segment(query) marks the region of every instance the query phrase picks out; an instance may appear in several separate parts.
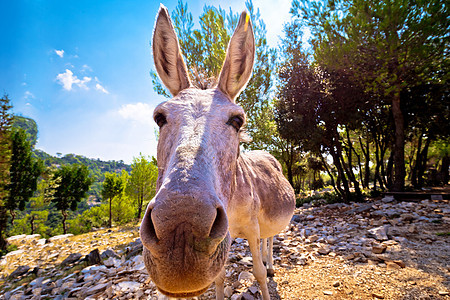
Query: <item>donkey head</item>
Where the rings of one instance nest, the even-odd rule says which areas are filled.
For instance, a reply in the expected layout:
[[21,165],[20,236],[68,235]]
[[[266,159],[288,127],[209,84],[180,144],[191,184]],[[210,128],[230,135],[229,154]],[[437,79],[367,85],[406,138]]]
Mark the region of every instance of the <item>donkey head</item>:
[[227,258],[230,245],[230,240],[226,210],[235,185],[236,160],[239,154],[239,137],[241,128],[245,122],[245,114],[242,108],[235,104],[235,100],[248,81],[252,71],[255,49],[253,30],[247,13],[243,12],[228,47],[225,61],[220,74],[217,86],[213,89],[201,90],[194,88],[191,82],[168,11],[161,5],[157,19],[153,39],[153,53],[156,69],[161,80],[174,97],[158,105],[154,112],[154,120],[160,128],[157,152],[158,172],[157,193],[148,206],[141,225],[140,233],[144,248],[143,253],[146,267],[152,279],[162,293],[172,297],[191,297],[203,293],[220,273]]

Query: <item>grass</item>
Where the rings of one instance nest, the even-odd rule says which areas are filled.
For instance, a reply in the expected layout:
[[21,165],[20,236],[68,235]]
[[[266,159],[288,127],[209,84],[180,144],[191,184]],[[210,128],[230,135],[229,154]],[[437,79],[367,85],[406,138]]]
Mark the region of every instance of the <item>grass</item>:
[[440,232],[435,234],[438,236],[450,236],[450,232]]

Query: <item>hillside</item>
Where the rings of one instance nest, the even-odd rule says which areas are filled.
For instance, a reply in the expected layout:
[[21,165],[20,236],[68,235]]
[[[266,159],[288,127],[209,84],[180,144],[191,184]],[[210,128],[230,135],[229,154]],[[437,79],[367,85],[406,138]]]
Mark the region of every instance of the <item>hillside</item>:
[[[289,226],[274,238],[274,259],[275,277],[269,279],[270,299],[385,299],[447,299],[450,291],[449,277],[450,238],[449,234],[450,212],[448,200],[426,200],[410,202],[399,202],[387,197],[381,200],[371,199],[364,203],[343,204],[339,203],[315,207],[308,205],[297,209]],[[34,236],[23,236],[12,238],[11,242],[18,246],[19,250],[10,253],[0,260],[0,292],[7,299],[71,298],[86,299],[158,299],[159,295],[146,273],[141,254],[142,244],[138,238],[138,230],[135,225],[88,233],[83,235],[54,237],[47,240]],[[261,299],[258,284],[251,273],[252,261],[247,241],[239,238],[233,241],[226,268],[225,293],[227,299]],[[96,249],[101,253],[102,263],[90,266],[83,258]],[[199,300],[214,299],[214,283]]]

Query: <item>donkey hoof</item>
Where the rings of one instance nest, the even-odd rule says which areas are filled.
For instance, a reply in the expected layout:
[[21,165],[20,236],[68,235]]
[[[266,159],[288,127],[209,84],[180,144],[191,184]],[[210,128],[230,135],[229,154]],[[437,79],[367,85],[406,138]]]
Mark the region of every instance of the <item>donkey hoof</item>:
[[274,273],[275,274],[273,269],[267,269],[267,276],[270,277],[274,277]]

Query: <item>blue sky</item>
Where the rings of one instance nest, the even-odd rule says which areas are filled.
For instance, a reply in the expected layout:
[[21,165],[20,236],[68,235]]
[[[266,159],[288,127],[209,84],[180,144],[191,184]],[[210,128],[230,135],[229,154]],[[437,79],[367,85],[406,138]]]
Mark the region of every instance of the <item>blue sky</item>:
[[[32,0],[28,1],[16,0],[12,1],[1,1],[0,36],[3,45],[0,49],[0,94],[7,94],[12,101],[14,113],[33,118],[37,122],[39,131],[37,148],[54,155],[58,152],[64,154],[72,153],[105,160],[122,160],[128,163],[140,153],[147,155],[156,155],[155,125],[152,120],[152,111],[164,98],[153,91],[149,73],[154,68],[150,45],[155,18],[160,4],[156,1],[138,1]],[[282,33],[282,26],[289,18],[290,1],[253,0],[254,7],[259,9],[266,24],[268,40],[271,46],[276,46]],[[238,12],[245,8],[244,1],[188,1],[188,9],[192,13],[196,24],[205,4],[218,6]],[[162,2],[171,11],[176,7],[176,0]]]

